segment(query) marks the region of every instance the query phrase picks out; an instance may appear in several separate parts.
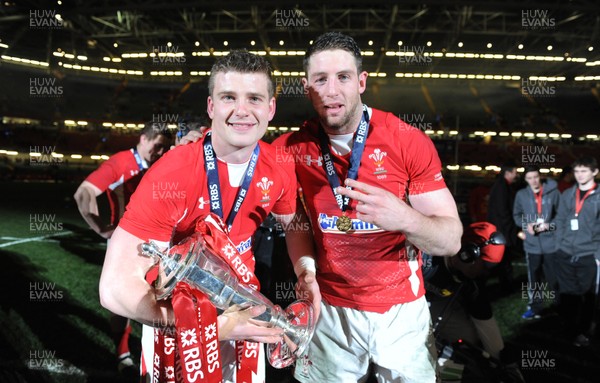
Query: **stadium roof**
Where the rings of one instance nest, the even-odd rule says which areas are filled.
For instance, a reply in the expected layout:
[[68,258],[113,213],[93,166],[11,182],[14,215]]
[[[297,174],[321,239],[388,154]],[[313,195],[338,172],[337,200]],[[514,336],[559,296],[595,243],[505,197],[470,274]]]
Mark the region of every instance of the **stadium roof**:
[[98,76],[116,77],[122,75],[155,80],[175,76],[181,79],[197,76],[209,70],[215,56],[239,47],[265,53],[279,73],[301,71],[302,53],[312,39],[325,31],[336,30],[351,34],[359,43],[365,55],[365,69],[372,73],[403,78],[405,73],[460,74],[554,78],[568,82],[590,76],[587,81],[598,81],[600,58],[600,4],[596,1],[545,2],[541,1],[461,1],[404,1],[393,4],[388,1],[331,1],[326,4],[310,0],[297,5],[283,5],[279,2],[261,1],[230,1],[226,2],[129,0],[125,1],[62,0],[56,1],[4,1],[0,9],[0,53],[4,62],[67,72],[97,67]]

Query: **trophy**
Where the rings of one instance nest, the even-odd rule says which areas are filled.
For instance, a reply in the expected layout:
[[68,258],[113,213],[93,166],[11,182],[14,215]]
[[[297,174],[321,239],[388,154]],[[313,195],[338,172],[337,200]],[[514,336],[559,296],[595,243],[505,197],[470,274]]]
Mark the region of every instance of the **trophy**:
[[153,258],[159,265],[159,273],[155,285],[158,299],[164,299],[170,296],[177,283],[182,281],[203,292],[217,309],[225,310],[234,305],[238,305],[243,308],[258,305],[266,305],[266,311],[253,319],[269,322],[269,327],[278,327],[284,330],[283,339],[278,343],[267,343],[267,354],[269,362],[274,368],[283,368],[288,366],[300,356],[312,338],[315,326],[313,305],[307,300],[298,300],[289,305],[285,310],[269,301],[264,295],[241,284],[239,280],[229,265],[222,259],[208,248],[201,235],[193,235],[183,240],[179,245],[170,248],[163,252],[153,243],[142,243],[142,254]]

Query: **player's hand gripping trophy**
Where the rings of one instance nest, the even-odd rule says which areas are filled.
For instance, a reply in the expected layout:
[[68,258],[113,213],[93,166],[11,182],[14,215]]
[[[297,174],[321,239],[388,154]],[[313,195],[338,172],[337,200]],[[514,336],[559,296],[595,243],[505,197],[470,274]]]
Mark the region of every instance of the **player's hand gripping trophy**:
[[229,265],[209,248],[200,233],[196,233],[163,252],[153,243],[143,243],[141,252],[159,262],[159,273],[155,285],[158,299],[164,299],[170,296],[178,282],[184,282],[204,293],[213,305],[220,310],[225,310],[234,305],[245,307],[260,305],[266,306],[266,311],[254,318],[285,330],[281,342],[267,344],[267,354],[269,362],[274,368],[283,368],[289,366],[305,349],[312,337],[315,325],[313,305],[307,300],[299,300],[292,303],[284,310],[271,302],[259,292],[243,285],[239,280]]

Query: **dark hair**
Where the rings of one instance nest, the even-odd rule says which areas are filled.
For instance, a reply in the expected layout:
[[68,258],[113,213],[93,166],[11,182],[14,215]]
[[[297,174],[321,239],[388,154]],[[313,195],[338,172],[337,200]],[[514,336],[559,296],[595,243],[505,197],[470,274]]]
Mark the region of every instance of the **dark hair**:
[[576,166],[581,166],[590,168],[591,171],[596,171],[594,170],[598,169],[598,165],[597,161],[594,157],[588,156],[583,156],[573,162],[572,167],[573,168],[578,167]]
[[524,168],[524,170],[523,174],[525,175],[530,172],[536,172],[540,173],[540,169],[539,166],[533,165],[529,165]]
[[245,73],[264,73],[268,80],[268,89],[269,97],[274,97],[274,83],[272,77],[272,68],[268,61],[263,57],[250,53],[245,50],[232,50],[228,55],[218,58],[212,66],[208,84],[209,96],[213,94],[215,78],[218,73],[236,72]]
[[337,32],[328,32],[319,36],[308,49],[304,57],[303,66],[307,77],[308,75],[308,69],[310,57],[315,54],[327,50],[343,50],[348,52],[354,56],[358,73],[362,72],[362,55],[359,46],[353,38],[347,35]]
[[500,174],[504,176],[506,172],[510,172],[514,170],[517,166],[515,162],[511,160],[508,161],[502,164],[500,172]]
[[146,122],[143,129],[141,130],[140,135],[145,135],[148,140],[153,140],[156,136],[161,135],[170,140],[172,137],[172,132],[167,128],[167,123],[161,122]]
[[191,131],[200,131],[202,127],[211,127],[211,120],[207,113],[205,112],[199,116],[189,117],[184,118],[178,125],[178,129],[176,135],[176,139],[181,139]]

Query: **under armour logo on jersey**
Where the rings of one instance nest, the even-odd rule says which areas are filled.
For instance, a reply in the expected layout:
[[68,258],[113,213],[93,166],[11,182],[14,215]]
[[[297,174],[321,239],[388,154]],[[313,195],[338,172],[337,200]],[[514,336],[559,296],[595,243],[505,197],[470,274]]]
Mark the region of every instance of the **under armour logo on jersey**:
[[307,166],[311,166],[313,162],[314,163],[317,163],[318,166],[322,166],[322,160],[323,160],[322,156],[319,156],[315,159],[313,159],[311,155],[305,155],[305,162]]
[[199,203],[199,209],[204,209],[204,205],[208,204],[209,202],[204,200],[203,196],[202,198],[201,196],[198,201]]

